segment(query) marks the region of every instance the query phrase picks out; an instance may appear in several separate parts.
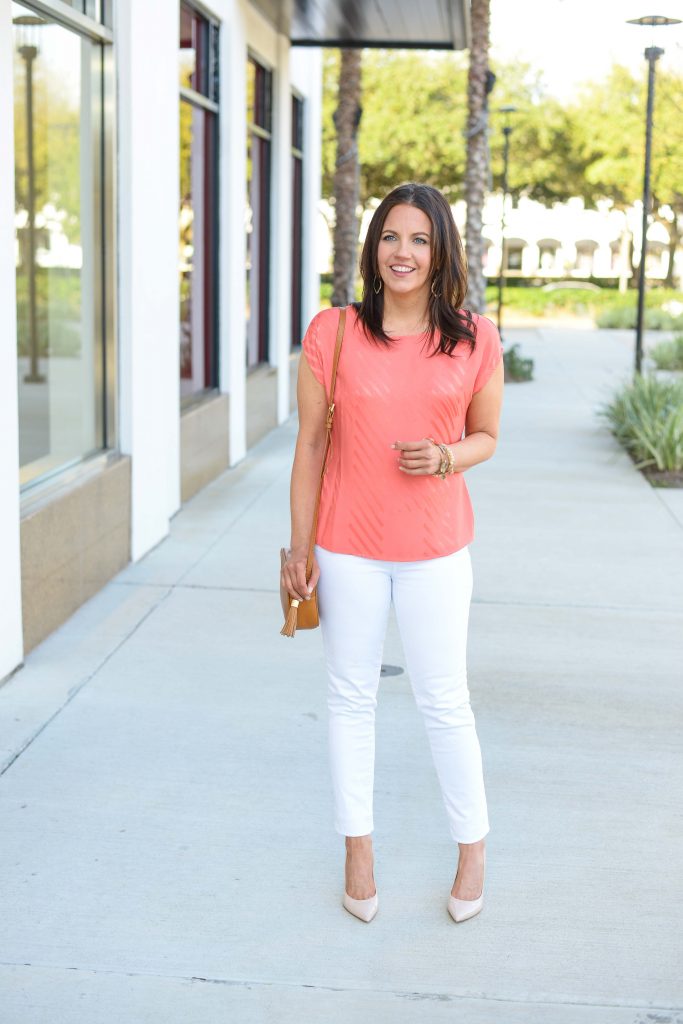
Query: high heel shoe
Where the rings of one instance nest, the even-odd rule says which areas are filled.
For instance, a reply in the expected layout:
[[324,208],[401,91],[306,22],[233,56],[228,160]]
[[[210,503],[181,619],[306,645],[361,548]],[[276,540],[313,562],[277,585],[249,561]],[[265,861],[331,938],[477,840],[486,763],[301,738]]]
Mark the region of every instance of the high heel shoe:
[[349,896],[345,889],[343,900],[343,906],[352,914],[367,923],[371,921],[377,913],[378,907],[378,899],[377,890],[372,897],[364,899],[355,899]]
[[[466,900],[457,898],[450,894],[448,900],[448,909],[449,913],[455,922],[459,923],[468,919],[474,916],[480,912],[483,906],[484,885],[482,882],[482,889],[479,897],[473,900]],[[484,855],[484,871],[485,869],[485,853]]]
[[[375,883],[375,892],[371,897],[363,899],[357,899],[350,896],[345,888],[342,902],[345,909],[361,920],[367,923],[371,921],[377,913],[378,907],[378,901],[377,888]],[[347,868],[348,866],[348,858],[351,852],[347,844]],[[348,878],[348,874],[345,868],[345,883]],[[374,884],[374,872],[371,876]]]
[[448,910],[452,918],[458,923],[466,920],[474,916],[481,911],[483,904],[483,888],[479,898],[472,900],[463,900],[449,895],[448,902]]

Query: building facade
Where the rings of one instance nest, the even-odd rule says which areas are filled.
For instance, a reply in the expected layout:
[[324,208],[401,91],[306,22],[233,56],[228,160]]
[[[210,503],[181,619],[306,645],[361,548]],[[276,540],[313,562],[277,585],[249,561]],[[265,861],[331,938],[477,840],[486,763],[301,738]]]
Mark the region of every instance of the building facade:
[[[637,266],[640,258],[642,231],[642,205],[636,204],[624,210],[617,209],[608,201],[601,201],[593,208],[587,209],[582,198],[574,197],[549,207],[524,197],[515,205],[508,195],[505,210],[504,276],[512,282],[516,279],[545,282],[561,279],[581,281],[591,279],[606,287],[618,283],[624,288],[633,275],[632,263]],[[672,257],[674,278],[680,282],[683,269],[683,253],[679,250],[671,255],[667,228],[654,220],[648,228],[646,274],[651,283],[661,283],[666,279]],[[503,209],[501,194],[489,196],[485,205],[483,223],[485,242],[484,268],[488,278],[498,278],[503,256],[501,229]],[[464,227],[466,216],[465,203],[457,203],[454,209],[457,222]]]
[[288,34],[264,6],[241,0],[0,0],[0,145],[4,170],[0,183],[0,438],[0,682],[19,666],[26,654],[131,560],[138,560],[168,534],[171,519],[185,501],[222,471],[237,464],[257,440],[288,417],[295,405],[294,376],[302,326],[318,309],[319,284],[315,258],[315,213],[320,187],[321,53],[314,45],[293,51]]

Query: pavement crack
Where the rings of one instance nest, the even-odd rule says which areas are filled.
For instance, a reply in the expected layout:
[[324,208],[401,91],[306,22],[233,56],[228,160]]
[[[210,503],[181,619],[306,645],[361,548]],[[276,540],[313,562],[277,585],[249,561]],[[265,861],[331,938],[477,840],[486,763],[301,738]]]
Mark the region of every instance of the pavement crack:
[[[135,978],[153,977],[162,980],[218,985],[228,988],[263,988],[304,989],[325,992],[370,994],[414,1001],[471,1002],[493,1003],[523,1006],[543,1006],[554,1007],[571,1006],[591,1008],[620,1009],[647,1013],[637,1024],[657,1024],[659,1013],[678,1014],[683,1012],[683,1006],[665,1005],[636,1001],[579,999],[566,995],[550,996],[546,993],[538,997],[526,996],[522,998],[511,995],[494,995],[483,992],[438,992],[331,985],[279,980],[268,981],[246,978],[227,978],[146,971],[125,970],[103,967],[91,967],[35,962],[17,962],[0,960],[0,966],[70,971]],[[683,1020],[670,1020],[667,1024],[683,1024]]]

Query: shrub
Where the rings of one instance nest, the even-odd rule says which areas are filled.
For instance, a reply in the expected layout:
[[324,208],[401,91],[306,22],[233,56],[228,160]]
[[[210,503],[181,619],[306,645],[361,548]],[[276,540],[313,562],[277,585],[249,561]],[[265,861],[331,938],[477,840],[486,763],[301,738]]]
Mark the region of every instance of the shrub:
[[[637,312],[637,302],[632,302],[627,305],[619,303],[606,307],[596,315],[596,326],[600,328],[613,328],[632,329],[636,328]],[[654,330],[666,330],[683,328],[683,318],[672,314],[660,308],[646,308],[644,312],[644,328]]]
[[683,472],[683,381],[661,381],[654,377],[636,375],[633,381],[616,393],[611,402],[601,408],[598,414],[606,418],[614,435],[632,456],[638,468],[654,467],[659,471]]
[[503,358],[504,362],[504,374],[505,380],[520,381],[524,381],[531,380],[533,376],[533,360],[530,358],[524,358],[519,355],[517,350],[520,346],[516,343],[504,352]]
[[649,355],[655,364],[657,369],[666,370],[683,370],[683,333],[675,337],[670,341],[660,342],[649,351]]
[[[637,292],[633,288],[622,294],[613,287],[604,287],[599,292],[585,288],[557,288],[546,292],[541,285],[521,286],[507,284],[504,293],[504,307],[540,317],[560,312],[595,317],[597,327],[631,329],[635,327],[637,311]],[[646,292],[645,326],[649,329],[683,329],[683,317],[677,309],[683,299],[683,293],[662,287],[655,287]],[[487,308],[494,310],[497,303],[497,288],[490,284],[486,290]]]

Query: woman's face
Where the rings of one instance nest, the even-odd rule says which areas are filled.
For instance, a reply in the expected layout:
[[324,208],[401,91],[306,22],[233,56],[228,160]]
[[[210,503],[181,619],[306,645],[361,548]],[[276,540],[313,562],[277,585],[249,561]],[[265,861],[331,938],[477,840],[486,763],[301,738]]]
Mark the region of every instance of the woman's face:
[[421,210],[411,205],[401,204],[392,208],[386,216],[377,250],[378,267],[385,289],[397,295],[409,295],[414,296],[422,290],[429,290],[429,272],[431,264],[432,226],[429,217]]

